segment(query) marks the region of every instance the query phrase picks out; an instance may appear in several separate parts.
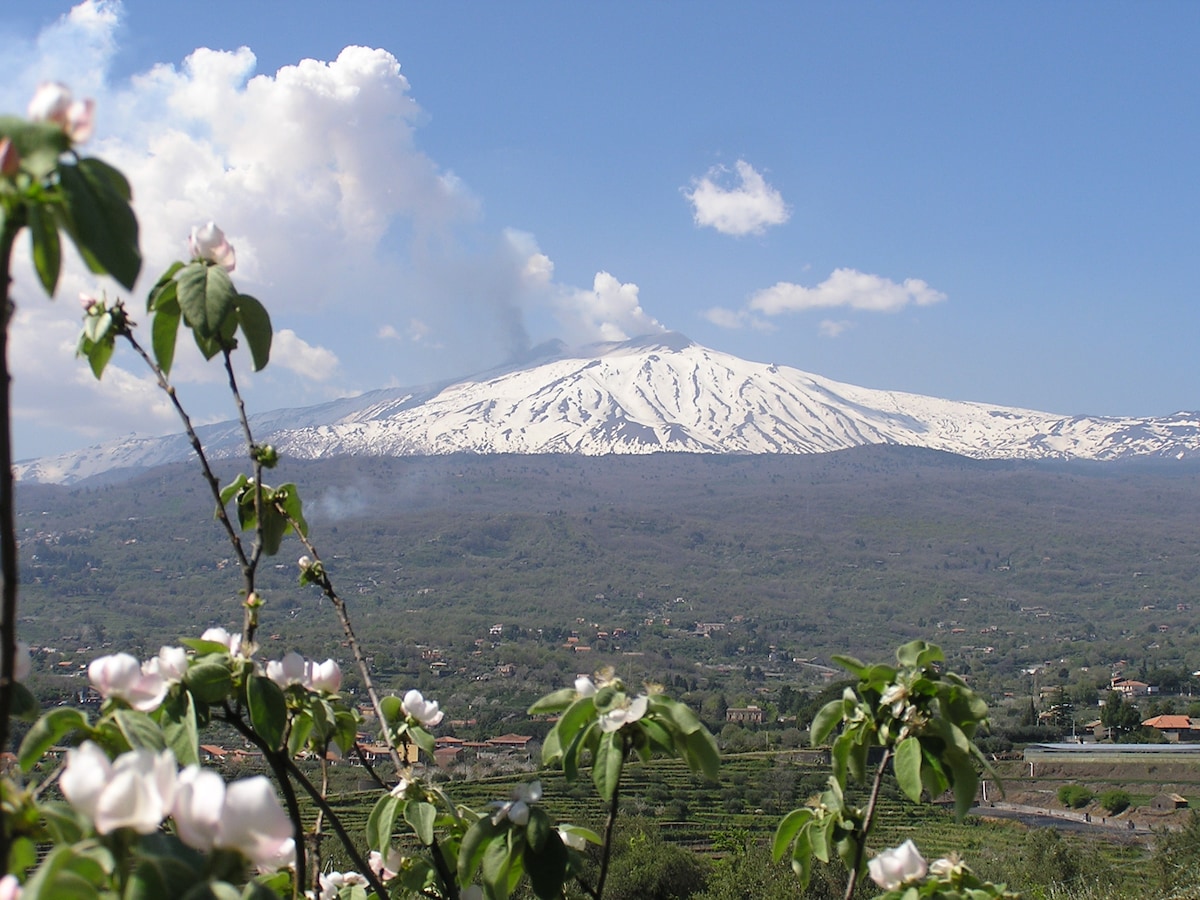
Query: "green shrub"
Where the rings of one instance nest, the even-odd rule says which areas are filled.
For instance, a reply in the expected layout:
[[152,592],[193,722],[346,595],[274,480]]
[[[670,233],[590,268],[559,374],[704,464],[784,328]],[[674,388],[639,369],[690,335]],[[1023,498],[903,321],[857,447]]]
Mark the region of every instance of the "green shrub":
[[1093,792],[1081,785],[1064,785],[1058,789],[1057,796],[1060,803],[1069,808],[1082,808],[1093,800]]
[[1118,814],[1130,806],[1131,802],[1131,797],[1127,792],[1120,790],[1111,790],[1103,793],[1099,796],[1099,803],[1109,814],[1114,815]]

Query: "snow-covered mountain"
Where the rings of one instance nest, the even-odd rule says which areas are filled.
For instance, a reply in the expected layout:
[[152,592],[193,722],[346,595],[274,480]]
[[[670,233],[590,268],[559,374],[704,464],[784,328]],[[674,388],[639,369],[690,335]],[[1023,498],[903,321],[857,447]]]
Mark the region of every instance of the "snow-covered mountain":
[[[381,390],[312,407],[265,413],[251,418],[256,438],[293,457],[434,455],[454,452],[599,455],[670,452],[759,454],[828,452],[868,444],[897,444],[926,447],[980,459],[1117,459],[1135,456],[1200,457],[1200,412],[1180,413],[1164,418],[1102,418],[1060,415],[852,386],[792,368],[751,362],[700,346],[678,334],[664,334],[570,352],[559,346],[523,367],[498,370],[473,378],[427,388]],[[17,463],[19,479],[69,483],[116,468],[141,468],[187,459],[192,451],[184,436],[128,439],[58,456]],[[230,423],[199,429],[207,449],[216,457],[243,453],[241,429]]]

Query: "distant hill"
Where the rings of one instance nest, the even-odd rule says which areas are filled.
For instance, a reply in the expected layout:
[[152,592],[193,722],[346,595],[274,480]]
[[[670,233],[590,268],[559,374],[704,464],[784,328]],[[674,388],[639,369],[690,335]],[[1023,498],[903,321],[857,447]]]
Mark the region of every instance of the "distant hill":
[[[940,643],[981,688],[1029,695],[1028,669],[1041,667],[1104,683],[1117,659],[1150,672],[1163,665],[1192,673],[1200,653],[1195,611],[1200,609],[1200,461],[1048,462],[982,461],[916,448],[876,446],[820,455],[477,456],[284,460],[272,481],[298,483],[317,547],[347,600],[365,648],[409,681],[431,675],[421,647],[439,647],[447,664],[467,682],[500,661],[554,669],[550,685],[607,663],[660,679],[673,672],[692,678],[721,665],[781,672],[790,684],[818,678],[834,652],[880,660],[900,641],[918,637]],[[152,655],[159,645],[216,625],[240,625],[239,579],[196,467],[175,463],[118,484],[19,485],[23,639],[64,650],[118,645]],[[329,642],[337,627],[318,591],[298,587],[295,560],[302,550],[291,540],[260,574],[264,641],[279,632],[282,644],[263,648],[268,658],[294,646],[311,656],[345,654]],[[563,649],[572,632],[593,649],[586,660]],[[491,626],[501,623],[506,643],[492,650]]]
[[[529,362],[455,382],[416,389],[381,390],[312,407],[263,413],[251,419],[257,439],[294,458],[432,456],[450,454],[573,454],[591,456],[672,452],[711,454],[815,454],[877,444],[922,447],[979,459],[1085,459],[1110,461],[1138,457],[1188,458],[1200,456],[1200,412],[1182,412],[1165,418],[1105,418],[1061,415],[852,386],[787,367],[751,362],[703,347],[676,333],[569,351],[555,344]],[[70,484],[113,470],[135,470],[189,458],[191,450],[183,436],[128,439],[58,456],[17,463],[16,470],[21,480]],[[241,429],[229,422],[200,429],[205,444],[216,458],[243,453]]]

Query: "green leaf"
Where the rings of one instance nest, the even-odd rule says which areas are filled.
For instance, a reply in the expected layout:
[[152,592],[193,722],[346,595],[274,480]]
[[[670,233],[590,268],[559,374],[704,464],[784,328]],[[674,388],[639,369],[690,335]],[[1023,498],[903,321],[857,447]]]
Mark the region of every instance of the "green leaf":
[[308,535],[308,526],[303,514],[302,502],[298,488],[294,483],[284,483],[277,488],[271,498],[273,503],[278,505],[287,516],[296,523],[301,534]]
[[182,682],[200,703],[217,703],[228,697],[232,689],[232,674],[227,664],[222,662],[202,660],[191,664]]
[[915,803],[920,803],[922,791],[921,768],[923,755],[919,739],[911,736],[901,741],[897,746],[893,765],[897,780],[903,792]]
[[123,900],[160,900],[160,898],[181,896],[199,880],[200,874],[180,859],[164,856],[142,856],[129,878],[123,895]]
[[624,743],[619,732],[610,732],[602,735],[593,762],[593,781],[602,800],[609,801],[618,787],[624,762]]
[[954,753],[946,760],[953,775],[953,788],[955,796],[955,805],[956,817],[960,822],[974,804],[978,786],[978,775],[969,757]]
[[177,283],[174,276],[183,268],[184,263],[176,261],[162,274],[148,293],[146,311],[150,313],[167,306],[173,305],[178,311]]
[[119,709],[112,712],[112,717],[122,735],[132,749],[144,749],[156,752],[166,749],[166,741],[162,731],[150,716],[145,713],[134,710]]
[[31,240],[31,252],[34,266],[44,289],[49,296],[54,296],[61,268],[61,249],[56,220],[52,214],[48,214],[41,204],[33,202],[26,205],[27,219]]
[[833,655],[831,658],[835,663],[846,669],[855,675],[861,678],[867,667],[864,663],[853,657],[842,655]]
[[842,698],[826,703],[814,718],[810,730],[810,743],[814,746],[820,746],[827,740],[834,730],[841,722],[843,718],[844,702]]
[[285,697],[280,687],[270,679],[264,676],[253,676],[246,682],[247,696],[247,704],[250,720],[255,730],[271,750],[278,750],[283,746],[284,736],[287,724],[287,706]]
[[272,342],[273,332],[270,317],[263,305],[254,297],[238,293],[235,302],[240,327],[249,347],[255,371],[261,371],[268,364]]
[[141,267],[141,256],[138,246],[138,224],[127,197],[115,186],[112,167],[96,159],[84,157],[75,165],[60,164],[58,169],[65,207],[71,223],[70,234],[92,271],[109,274],[127,289],[132,289]]
[[781,820],[776,829],[772,846],[772,855],[774,860],[779,861],[795,838],[800,828],[813,818],[814,814],[813,810],[809,808],[800,808],[791,811]]
[[152,347],[156,361],[164,375],[169,375],[172,366],[177,344],[177,339],[181,316],[177,304],[168,304],[155,312],[152,322]]
[[799,880],[801,892],[805,892],[811,877],[813,851],[811,845],[810,838],[807,828],[797,834],[791,861],[792,867]]
[[159,709],[159,722],[168,746],[181,766],[199,764],[198,728],[195,704],[191,694],[185,690],[173,690]]
[[717,781],[719,777],[720,755],[714,738],[706,729],[689,734],[686,739],[687,745],[685,756],[690,769],[701,772],[709,781]]
[[15,116],[2,116],[0,120],[0,137],[9,137],[20,154],[22,168],[33,176],[35,180],[41,182],[57,167],[61,156],[71,148],[71,142],[62,128],[55,123],[41,122],[34,123]]
[[366,826],[366,835],[368,847],[385,855],[390,845],[395,822],[402,800],[389,794],[385,794],[377,801],[368,818]]
[[430,757],[433,758],[436,748],[436,740],[433,735],[424,729],[418,726],[409,727],[408,734],[418,746],[422,750]]
[[12,685],[13,697],[11,712],[12,716],[21,720],[30,721],[36,720],[40,712],[40,707],[35,697],[23,684],[17,682]]
[[223,326],[235,308],[237,293],[225,269],[201,260],[195,260],[180,269],[175,276],[177,284],[178,300],[183,317],[198,339],[211,340],[221,335]]
[[489,842],[484,850],[481,869],[484,883],[494,900],[506,900],[509,894],[509,876],[513,861],[507,832],[503,838]]
[[[579,697],[563,714],[550,733],[556,736],[556,747],[569,747],[578,735],[580,729],[595,718],[595,705],[592,697]],[[557,759],[558,754],[546,745],[550,744],[549,739],[543,746],[543,763],[549,765]]]
[[529,707],[528,714],[533,715],[560,711],[569,707],[577,697],[577,692],[572,688],[563,688],[542,697]]
[[404,810],[405,821],[410,825],[420,841],[426,846],[432,845],[434,840],[434,824],[436,817],[436,808],[430,803],[418,800],[414,800],[407,803]]
[[92,373],[98,381],[101,377],[115,350],[115,341],[111,336],[98,342],[87,341],[83,353],[88,360]]
[[69,707],[57,707],[47,713],[32,726],[21,743],[18,753],[18,758],[22,771],[28,772],[50,747],[60,742],[72,732],[80,730],[91,731],[89,721],[84,713]]
[[530,815],[525,830],[526,844],[536,851],[540,851],[552,829],[549,817],[545,811],[539,807],[531,807],[529,811]]
[[468,828],[462,839],[457,860],[457,871],[459,883],[463,885],[471,884],[488,848],[497,837],[508,832],[504,824],[493,824],[490,816],[485,815]]
[[404,719],[403,704],[401,698],[394,695],[388,695],[380,699],[380,705],[381,711],[385,718],[387,724],[393,724]]
[[[550,829],[543,843],[537,846],[528,837],[529,829],[523,855],[524,867],[529,877],[531,889],[538,898],[557,898],[563,896],[563,885],[567,877],[569,854],[558,833]],[[534,823],[531,816],[530,827]]]

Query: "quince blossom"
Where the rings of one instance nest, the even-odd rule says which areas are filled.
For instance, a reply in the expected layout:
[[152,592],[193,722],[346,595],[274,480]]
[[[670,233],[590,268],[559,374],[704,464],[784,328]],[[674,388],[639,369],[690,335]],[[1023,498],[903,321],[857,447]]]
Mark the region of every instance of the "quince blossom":
[[21,159],[18,151],[11,139],[6,137],[0,140],[0,174],[6,177],[11,178],[17,174],[20,168]]
[[424,727],[434,727],[442,721],[444,714],[440,709],[437,701],[426,701],[420,691],[413,689],[405,694],[402,703],[402,710],[409,716],[415,719]]
[[206,225],[193,227],[189,239],[189,248],[193,258],[211,261],[229,272],[235,271],[236,258],[234,249],[227,240],[222,230],[210,221]]
[[594,696],[598,689],[591,677],[584,675],[578,676],[574,683],[574,688],[577,694],[582,697],[587,697]]
[[63,793],[72,806],[93,821],[98,833],[107,834],[119,828],[129,827],[142,835],[156,831],[174,802],[177,774],[175,758],[169,749],[157,754],[141,749],[121,754],[112,763],[98,745],[89,741],[68,751],[67,758],[59,783]]
[[317,900],[337,900],[340,890],[344,886],[361,886],[365,887],[370,884],[364,876],[356,872],[339,873],[335,872],[321,873],[319,877],[320,892]]
[[491,819],[493,825],[497,825],[506,818],[515,825],[522,827],[528,823],[530,812],[530,805],[539,801],[542,796],[542,786],[539,779],[529,783],[517,785],[512,792],[513,800],[506,802],[494,801],[491,805],[500,807]]
[[293,651],[287,654],[280,661],[268,661],[266,665],[266,676],[282,688],[297,684],[309,690],[331,693],[336,693],[341,685],[342,674],[339,666],[334,660],[328,659],[322,663],[305,660],[300,654]]
[[94,129],[94,101],[90,98],[83,100],[74,100],[68,87],[58,82],[43,82],[36,90],[27,110],[28,117],[35,122],[49,122],[59,125],[73,143],[81,143],[89,139]]
[[389,847],[385,856],[374,850],[369,853],[368,864],[374,874],[383,881],[388,881],[396,877],[406,858],[395,848]]
[[227,784],[217,773],[192,765],[179,772],[175,799],[171,811],[180,839],[189,846],[202,851],[221,848],[239,851],[263,872],[273,871],[294,862],[295,854],[292,826],[268,780],[261,775]]
[[167,680],[159,673],[157,660],[142,665],[131,655],[123,652],[94,659],[88,669],[88,677],[95,689],[106,699],[115,697],[124,700],[134,709],[143,712],[151,712],[160,705],[167,692]]
[[625,698],[623,703],[600,714],[599,725],[602,732],[609,733],[617,731],[625,725],[641,719],[646,713],[648,706],[648,695],[642,694],[633,699]]
[[0,879],[0,900],[19,900],[22,893],[22,889],[15,875],[9,874]]
[[897,847],[882,851],[868,862],[868,869],[871,879],[882,888],[888,891],[895,890],[908,883],[922,879],[928,871],[927,864],[910,838]]

